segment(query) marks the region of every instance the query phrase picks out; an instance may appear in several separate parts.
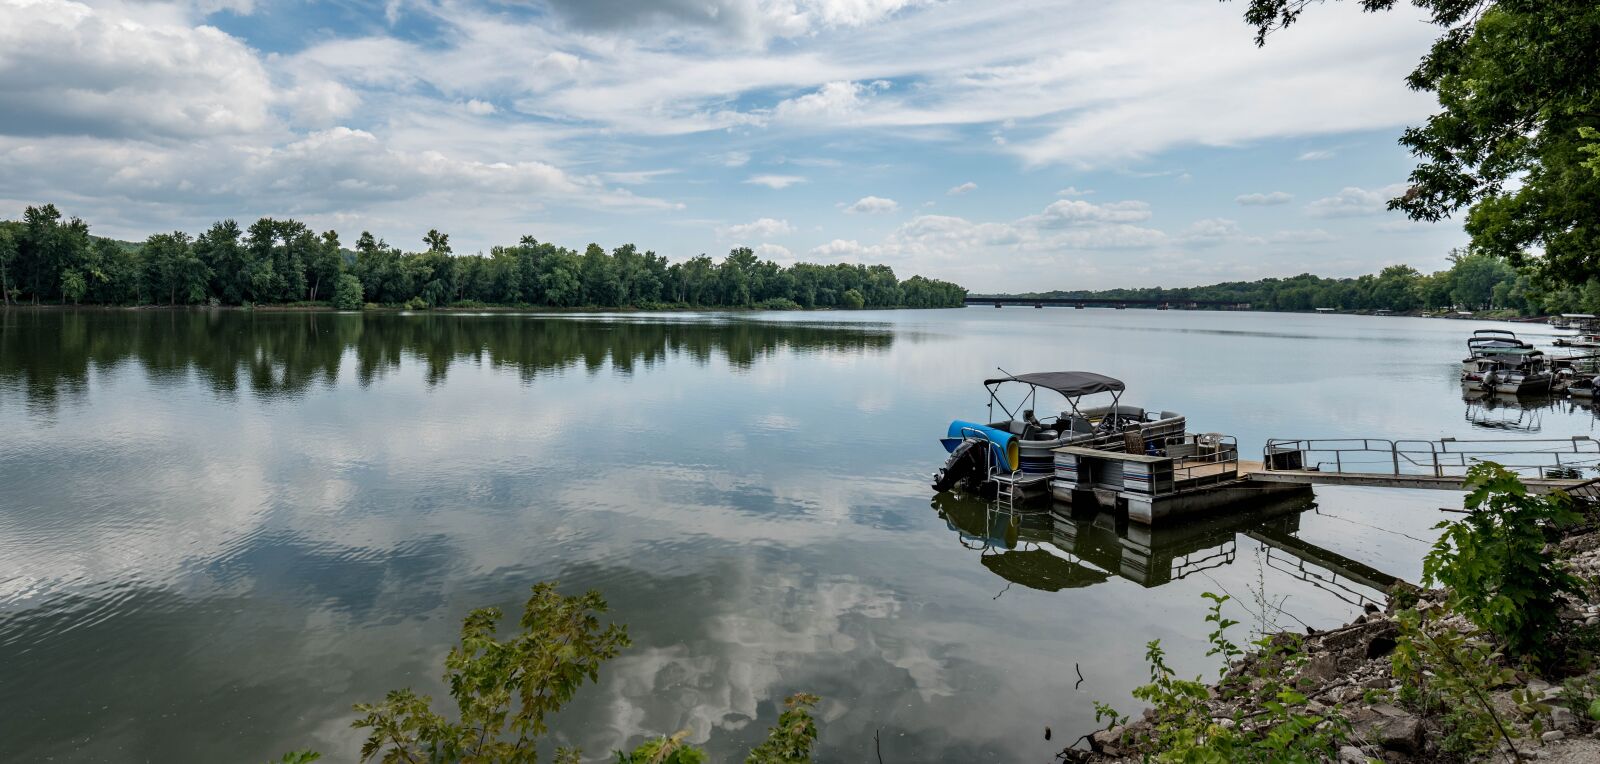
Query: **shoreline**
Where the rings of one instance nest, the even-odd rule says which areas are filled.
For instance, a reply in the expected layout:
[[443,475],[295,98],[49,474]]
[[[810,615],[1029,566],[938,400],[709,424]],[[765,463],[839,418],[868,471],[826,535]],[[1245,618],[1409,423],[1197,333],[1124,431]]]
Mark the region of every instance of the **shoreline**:
[[130,312],[148,311],[157,312],[210,312],[329,313],[357,314],[364,313],[655,313],[682,312],[799,313],[835,312],[850,313],[895,310],[952,310],[962,306],[930,307],[914,307],[906,306],[849,308],[823,307],[782,309],[747,306],[700,306],[678,305],[612,307],[592,306],[517,306],[503,305],[461,306],[457,305],[422,308],[383,305],[364,307],[360,309],[339,309],[329,305],[149,305],[109,305],[13,304],[0,306],[0,310],[43,311],[73,310],[79,311]]
[[[1582,669],[1545,677],[1501,657],[1506,681],[1495,682],[1488,697],[1501,723],[1515,741],[1515,751],[1497,738],[1492,753],[1467,758],[1451,751],[1451,710],[1418,702],[1407,682],[1394,671],[1397,641],[1402,639],[1404,611],[1415,611],[1440,641],[1458,639],[1470,644],[1479,637],[1465,618],[1447,608],[1448,593],[1440,589],[1423,590],[1403,581],[1390,590],[1385,610],[1370,609],[1342,627],[1318,631],[1276,633],[1228,664],[1218,681],[1205,681],[1203,706],[1213,725],[1266,734],[1274,705],[1284,699],[1273,691],[1278,677],[1286,678],[1288,689],[1304,698],[1304,705],[1291,709],[1318,721],[1311,729],[1330,730],[1345,726],[1346,738],[1340,741],[1336,760],[1341,764],[1373,762],[1432,762],[1541,760],[1576,763],[1600,761],[1600,661],[1594,651],[1594,637],[1600,634],[1600,528],[1593,516],[1550,545],[1571,573],[1587,582],[1581,597],[1568,598],[1559,632],[1546,638],[1582,644]],[[1146,707],[1142,714],[1084,735],[1059,755],[1064,761],[1100,764],[1130,764],[1163,754],[1150,746],[1161,723],[1154,708]],[[1075,746],[1087,740],[1088,751]]]
[[[31,311],[71,310],[90,311],[166,311],[179,312],[202,311],[341,313],[598,313],[735,312],[806,313],[825,312],[866,312],[896,310],[949,310],[984,307],[982,303],[934,307],[888,306],[855,308],[825,307],[768,308],[753,306],[697,306],[678,304],[664,304],[653,306],[553,306],[483,305],[475,306],[453,305],[417,308],[408,308],[402,305],[368,305],[358,309],[339,309],[327,304],[215,305],[120,305],[86,304],[81,305],[14,303],[0,306],[0,311],[13,309]],[[1475,315],[1432,314],[1421,311],[1379,313],[1367,310],[1321,312],[1313,310],[1263,310],[1253,309],[1233,310],[1198,308],[1182,312],[1269,313],[1297,315],[1341,315],[1495,321],[1518,323],[1545,324],[1551,316]],[[1157,310],[1153,308],[1128,308],[1132,310]]]

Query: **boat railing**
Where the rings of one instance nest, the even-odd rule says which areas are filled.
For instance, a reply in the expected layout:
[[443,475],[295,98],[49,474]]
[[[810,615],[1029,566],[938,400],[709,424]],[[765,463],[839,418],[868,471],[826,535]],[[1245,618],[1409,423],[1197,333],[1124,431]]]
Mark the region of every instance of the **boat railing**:
[[1573,478],[1589,471],[1600,471],[1600,442],[1582,435],[1559,439],[1487,439],[1393,440],[1366,438],[1302,439],[1269,439],[1264,449],[1263,463],[1267,471],[1301,470],[1443,477],[1459,477],[1475,464],[1492,461],[1520,475],[1542,478]]
[[1193,452],[1173,456],[1173,483],[1188,488],[1209,483],[1224,482],[1237,478],[1238,468],[1238,450],[1236,438],[1230,435],[1209,433],[1193,435],[1194,442],[1184,444],[1196,447]]

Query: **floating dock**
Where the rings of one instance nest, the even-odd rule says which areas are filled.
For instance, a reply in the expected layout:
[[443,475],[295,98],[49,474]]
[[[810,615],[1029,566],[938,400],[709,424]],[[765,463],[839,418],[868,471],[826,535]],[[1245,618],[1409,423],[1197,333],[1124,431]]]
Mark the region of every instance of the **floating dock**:
[[1397,441],[1377,439],[1273,439],[1268,441],[1261,461],[1240,460],[1233,438],[1216,434],[1188,435],[1182,443],[1171,443],[1158,454],[1126,453],[1075,447],[1055,448],[1055,470],[1049,485],[1057,501],[1125,511],[1130,521],[1147,525],[1205,514],[1225,507],[1235,510],[1252,506],[1254,502],[1310,491],[1312,485],[1345,485],[1395,488],[1463,490],[1467,470],[1479,462],[1494,461],[1520,475],[1532,493],[1564,492],[1600,498],[1600,479],[1590,478],[1600,467],[1600,443],[1586,436],[1558,439]]

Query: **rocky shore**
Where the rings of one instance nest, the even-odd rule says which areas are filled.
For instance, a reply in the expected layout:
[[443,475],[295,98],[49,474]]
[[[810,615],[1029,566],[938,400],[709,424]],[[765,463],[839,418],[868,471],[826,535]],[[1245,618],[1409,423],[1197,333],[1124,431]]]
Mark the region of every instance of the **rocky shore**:
[[[1222,679],[1210,686],[1202,708],[1216,727],[1265,734],[1274,717],[1269,705],[1282,701],[1277,688],[1288,687],[1306,699],[1294,710],[1321,728],[1346,725],[1335,757],[1330,749],[1327,758],[1341,762],[1535,761],[1600,763],[1600,544],[1600,530],[1590,525],[1569,532],[1553,545],[1569,572],[1585,581],[1584,596],[1567,602],[1559,632],[1547,638],[1563,647],[1563,665],[1542,675],[1494,655],[1489,666],[1463,666],[1463,671],[1497,671],[1495,680],[1485,684],[1484,700],[1494,706],[1493,751],[1474,754],[1460,754],[1460,722],[1453,709],[1420,701],[1396,673],[1394,655],[1402,639],[1401,609],[1415,610],[1435,633],[1472,639],[1473,627],[1463,617],[1446,611],[1444,591],[1421,591],[1404,583],[1391,592],[1387,611],[1373,608],[1342,628],[1274,636],[1270,645],[1293,646],[1283,654],[1269,647],[1235,659]],[[1127,722],[1087,736],[1090,750],[1068,749],[1061,759],[1083,762],[1136,762],[1153,753],[1161,719],[1153,708]],[[1509,734],[1515,746],[1503,742]]]

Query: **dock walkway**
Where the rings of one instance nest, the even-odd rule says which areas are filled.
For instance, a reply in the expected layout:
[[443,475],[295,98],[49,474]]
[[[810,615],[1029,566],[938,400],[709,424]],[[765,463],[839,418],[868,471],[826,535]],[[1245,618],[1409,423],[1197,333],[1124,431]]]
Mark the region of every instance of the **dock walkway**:
[[[1367,472],[1331,472],[1315,470],[1269,470],[1262,468],[1252,471],[1242,471],[1243,476],[1251,482],[1314,485],[1341,485],[1397,488],[1462,490],[1465,477],[1457,475],[1435,476],[1431,475],[1387,474]],[[1530,478],[1522,478],[1531,493],[1544,494],[1557,490],[1571,491],[1595,480]]]
[[1585,435],[1559,439],[1521,439],[1465,440],[1450,438],[1429,441],[1362,438],[1320,439],[1271,439],[1266,443],[1261,467],[1240,472],[1252,482],[1462,490],[1468,469],[1482,462],[1495,462],[1520,475],[1525,485],[1535,493],[1576,490],[1594,483],[1584,476],[1600,469],[1600,443]]

